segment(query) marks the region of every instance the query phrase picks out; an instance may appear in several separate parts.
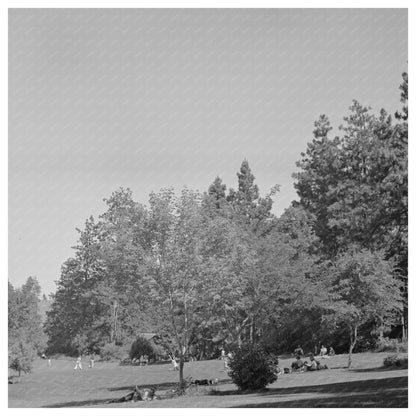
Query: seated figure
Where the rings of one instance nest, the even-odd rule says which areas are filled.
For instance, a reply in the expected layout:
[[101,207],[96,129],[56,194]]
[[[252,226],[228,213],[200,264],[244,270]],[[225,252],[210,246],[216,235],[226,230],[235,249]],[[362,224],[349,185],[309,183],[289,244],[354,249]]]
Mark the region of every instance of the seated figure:
[[294,361],[291,365],[291,367],[293,371],[297,371],[302,370],[303,366],[304,366],[304,362],[302,361],[300,356],[299,355],[296,357],[296,361]]
[[318,368],[318,364],[314,357],[315,356],[310,356],[310,362],[305,361],[304,364],[306,371],[316,371]]
[[134,391],[118,399],[113,399],[106,402],[107,403],[113,403],[130,402],[130,401],[134,402],[138,401],[142,401],[143,399],[139,390],[138,386],[135,386]]

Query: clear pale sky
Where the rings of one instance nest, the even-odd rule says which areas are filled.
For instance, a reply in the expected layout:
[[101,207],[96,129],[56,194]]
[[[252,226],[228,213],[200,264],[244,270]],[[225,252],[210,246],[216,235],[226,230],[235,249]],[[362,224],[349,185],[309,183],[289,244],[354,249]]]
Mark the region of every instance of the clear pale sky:
[[382,107],[391,113],[401,107],[398,90],[402,72],[408,70],[407,10],[403,9],[118,9],[15,9],[9,11],[9,280],[18,287],[31,275],[36,276],[46,294],[54,291],[62,263],[72,255],[77,239],[76,227],[81,227],[88,216],[97,216],[105,210],[104,199],[120,186],[131,188],[136,201],[147,203],[149,192],[172,186],[179,191],[184,185],[204,192],[218,174],[229,187],[236,187],[236,174],[243,159],[247,157],[263,196],[275,184],[281,184],[281,192],[275,198],[275,213],[280,214],[296,196],[291,175],[296,169],[295,163],[312,137],[313,123],[320,114],[327,114],[336,129],[354,98],[378,112]]

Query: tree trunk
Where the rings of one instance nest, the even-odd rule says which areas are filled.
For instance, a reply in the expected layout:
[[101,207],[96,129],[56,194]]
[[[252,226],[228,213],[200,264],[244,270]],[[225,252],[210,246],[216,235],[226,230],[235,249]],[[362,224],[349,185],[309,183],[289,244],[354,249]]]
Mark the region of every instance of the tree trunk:
[[116,341],[117,325],[117,302],[115,299],[112,306],[112,321],[113,319],[110,337],[111,339],[111,343],[113,343],[113,345],[116,345]]
[[356,343],[357,339],[358,326],[356,323],[353,328],[350,331],[350,343],[348,361],[348,369],[350,369],[352,365],[352,353]]
[[312,334],[312,349],[313,347],[312,353],[314,356],[317,355],[317,348],[316,341],[317,343],[316,336],[315,334]]
[[384,333],[383,328],[381,325],[379,328],[379,332],[378,330],[379,333],[378,338],[380,343],[382,341]]
[[115,301],[114,308],[114,345],[116,345],[117,341],[117,328],[118,312],[118,308],[117,301]]
[[179,369],[179,389],[181,393],[182,394],[185,388],[184,377],[183,378],[184,360],[184,356],[181,352],[180,358]]
[[404,314],[401,314],[401,318],[402,332],[402,342],[406,342],[407,340],[407,334],[406,327],[405,323]]
[[252,318],[250,325],[250,329],[249,333],[250,343],[253,344],[254,342],[254,321]]

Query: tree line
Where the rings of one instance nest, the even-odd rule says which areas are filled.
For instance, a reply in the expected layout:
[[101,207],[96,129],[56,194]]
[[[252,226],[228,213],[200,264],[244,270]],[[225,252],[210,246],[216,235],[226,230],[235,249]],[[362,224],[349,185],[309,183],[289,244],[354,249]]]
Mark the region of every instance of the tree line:
[[322,341],[342,351],[369,347],[390,331],[403,338],[407,335],[407,159],[408,115],[407,74],[403,74],[401,89],[402,110],[391,116],[384,109],[377,115],[354,100],[339,136],[331,137],[332,128],[326,115],[316,121],[312,139],[297,164],[299,171],[293,175],[299,200],[294,202],[278,217],[272,213],[273,199],[280,189],[277,185],[262,198],[248,162],[244,160],[237,175],[237,189],[228,188],[218,176],[203,194],[185,187],[178,196],[172,188],[151,194],[147,206],[134,200],[131,190],[119,188],[106,200],[106,211],[96,219],[91,216],[80,231],[74,256],[64,262],[45,326],[49,351],[75,354],[86,350],[99,352],[107,342],[116,345],[130,343],[142,332],[157,332],[165,341],[165,348],[180,359],[180,375],[183,379],[183,363],[189,354],[207,357],[214,355],[220,346],[237,346],[246,343],[260,343],[270,351],[290,351],[297,343],[312,351]]
[[43,329],[43,324],[40,309],[40,301],[41,288],[36,278],[30,276],[20,288],[16,288],[8,281],[8,364],[10,368],[18,372],[20,377],[21,371],[30,372],[34,360],[40,352],[45,351],[47,344],[47,337]]

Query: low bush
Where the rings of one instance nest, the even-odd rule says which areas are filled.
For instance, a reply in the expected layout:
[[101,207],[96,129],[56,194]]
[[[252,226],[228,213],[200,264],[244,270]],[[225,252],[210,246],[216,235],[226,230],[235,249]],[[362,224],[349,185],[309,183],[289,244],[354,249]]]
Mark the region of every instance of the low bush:
[[149,359],[150,358],[154,358],[155,354],[154,349],[151,343],[146,339],[142,337],[138,337],[132,344],[130,349],[130,353],[129,356],[131,360],[135,359],[139,359],[142,355],[147,355]]
[[264,388],[269,384],[273,382],[277,379],[277,374],[276,357],[266,353],[264,349],[259,345],[247,344],[233,351],[233,358],[229,361],[230,372],[230,376],[234,384],[236,384],[240,390],[258,390]]
[[397,367],[403,369],[407,369],[408,367],[408,355],[406,354],[393,354],[395,355],[390,355],[384,359],[383,365],[386,367]]
[[112,343],[108,343],[101,347],[100,352],[100,359],[104,361],[119,360],[123,358],[124,352],[123,348]]
[[408,352],[408,346],[407,342],[402,342],[396,339],[384,338],[382,338],[382,339],[378,341],[375,350],[378,352],[394,352],[399,353],[404,352]]

